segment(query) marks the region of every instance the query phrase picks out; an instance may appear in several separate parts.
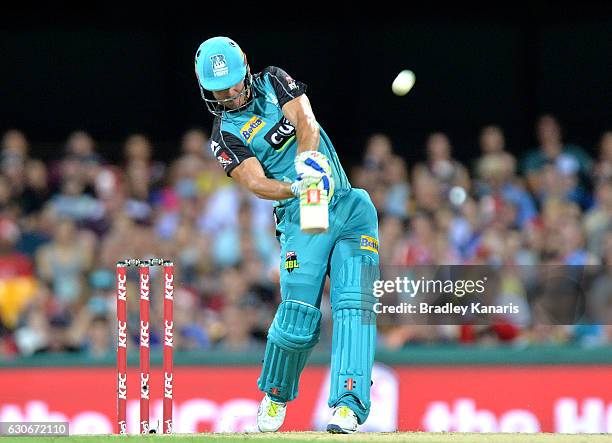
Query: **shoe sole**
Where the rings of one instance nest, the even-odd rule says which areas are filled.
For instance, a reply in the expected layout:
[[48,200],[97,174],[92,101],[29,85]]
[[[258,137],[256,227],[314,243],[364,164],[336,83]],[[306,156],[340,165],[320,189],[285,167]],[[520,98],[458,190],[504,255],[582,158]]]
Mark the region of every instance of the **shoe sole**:
[[328,433],[335,434],[351,434],[355,432],[355,430],[347,430],[342,428],[338,425],[334,424],[329,424],[326,429]]
[[277,432],[280,428],[282,425],[275,429],[266,430],[262,430],[259,426],[258,424],[257,426],[259,432],[264,433],[270,433]]

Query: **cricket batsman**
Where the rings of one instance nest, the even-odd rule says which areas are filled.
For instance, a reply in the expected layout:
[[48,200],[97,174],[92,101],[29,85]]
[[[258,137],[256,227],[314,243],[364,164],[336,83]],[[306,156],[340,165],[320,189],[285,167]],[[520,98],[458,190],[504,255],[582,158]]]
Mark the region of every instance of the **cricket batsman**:
[[[333,328],[329,406],[334,411],[326,431],[333,433],[352,433],[367,419],[370,409],[371,376],[376,342],[376,322],[374,310],[373,281],[379,277],[378,234],[377,212],[367,192],[351,187],[331,141],[316,119],[306,94],[306,85],[292,78],[280,68],[269,67],[256,74],[251,73],[246,56],[236,42],[226,37],[215,37],[202,42],[195,55],[195,70],[201,94],[209,111],[215,115],[210,148],[226,174],[260,198],[273,200],[277,234],[281,247],[281,301],[269,330],[258,387],[265,394],[258,410],[257,423],[261,432],[276,432],[283,423],[288,402],[296,398],[301,373],[313,348],[319,340],[321,313],[319,309],[326,276],[330,275]],[[314,234],[300,230],[300,195],[315,184],[329,197],[329,226],[326,231]],[[307,172],[296,173],[296,156],[307,159],[300,166]]]

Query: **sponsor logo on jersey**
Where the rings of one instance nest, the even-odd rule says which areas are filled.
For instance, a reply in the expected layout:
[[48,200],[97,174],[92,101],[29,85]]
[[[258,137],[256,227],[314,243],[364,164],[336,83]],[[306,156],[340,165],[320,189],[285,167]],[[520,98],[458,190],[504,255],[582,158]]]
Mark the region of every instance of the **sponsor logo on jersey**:
[[233,162],[232,161],[229,156],[226,152],[221,152],[220,155],[217,156],[217,159],[222,166],[226,166],[231,164]]
[[227,75],[229,71],[225,57],[223,54],[217,54],[210,57],[213,72],[213,76],[216,77]]
[[247,122],[245,124],[240,130],[242,137],[248,142],[253,137],[264,127],[266,123],[262,119],[261,117],[255,115]]
[[294,90],[298,88],[298,87],[294,79],[293,80],[290,76],[286,76],[285,79],[290,90]]
[[216,156],[218,149],[219,151],[220,145],[220,144],[213,140],[211,140],[210,148],[212,153]]
[[270,92],[266,95],[266,100],[271,103],[275,105],[279,104],[278,103],[278,100],[274,93]]
[[379,247],[379,243],[377,239],[366,235],[361,235],[360,244],[360,249],[368,250],[374,252],[378,254]]
[[271,146],[275,151],[281,151],[294,139],[296,131],[294,126],[284,117],[277,123],[276,123],[264,137],[264,138]]
[[286,253],[285,266],[285,268],[290,274],[294,269],[299,268],[299,264],[297,259],[297,255],[294,251],[290,251]]

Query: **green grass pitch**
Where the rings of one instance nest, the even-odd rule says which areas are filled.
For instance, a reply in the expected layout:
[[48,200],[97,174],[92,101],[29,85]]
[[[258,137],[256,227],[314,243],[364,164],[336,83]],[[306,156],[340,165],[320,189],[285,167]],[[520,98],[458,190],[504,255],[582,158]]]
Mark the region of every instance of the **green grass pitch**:
[[491,434],[455,433],[407,433],[403,432],[391,433],[358,433],[350,435],[334,435],[318,432],[284,432],[273,434],[208,434],[129,436],[82,436],[60,437],[0,437],[0,443],[27,443],[31,442],[42,443],[118,443],[122,442],[131,443],[141,442],[194,443],[231,443],[235,442],[276,443],[329,442],[337,441],[342,442],[384,443],[389,442],[426,443],[562,443],[583,443],[608,442],[612,441],[612,435],[594,434],[569,435],[564,434]]

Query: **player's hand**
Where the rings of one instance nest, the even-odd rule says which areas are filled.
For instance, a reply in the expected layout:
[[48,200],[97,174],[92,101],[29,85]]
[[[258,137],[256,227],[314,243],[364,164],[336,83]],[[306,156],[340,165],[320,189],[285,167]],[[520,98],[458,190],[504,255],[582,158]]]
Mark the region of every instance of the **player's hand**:
[[291,185],[291,190],[293,194],[297,197],[299,197],[303,191],[307,190],[310,186],[314,185],[318,185],[322,178],[323,174],[315,173],[305,175],[307,174],[298,174],[295,181]]
[[329,197],[333,196],[334,182],[331,176],[321,173],[314,172],[307,174],[298,174],[297,178],[291,185],[291,191],[296,197],[300,196],[302,192],[314,185],[317,185],[321,189],[327,192]]
[[301,173],[306,175],[315,174],[326,174],[330,176],[332,171],[329,161],[325,155],[318,151],[304,151],[296,156],[294,162],[296,171],[299,175]]

